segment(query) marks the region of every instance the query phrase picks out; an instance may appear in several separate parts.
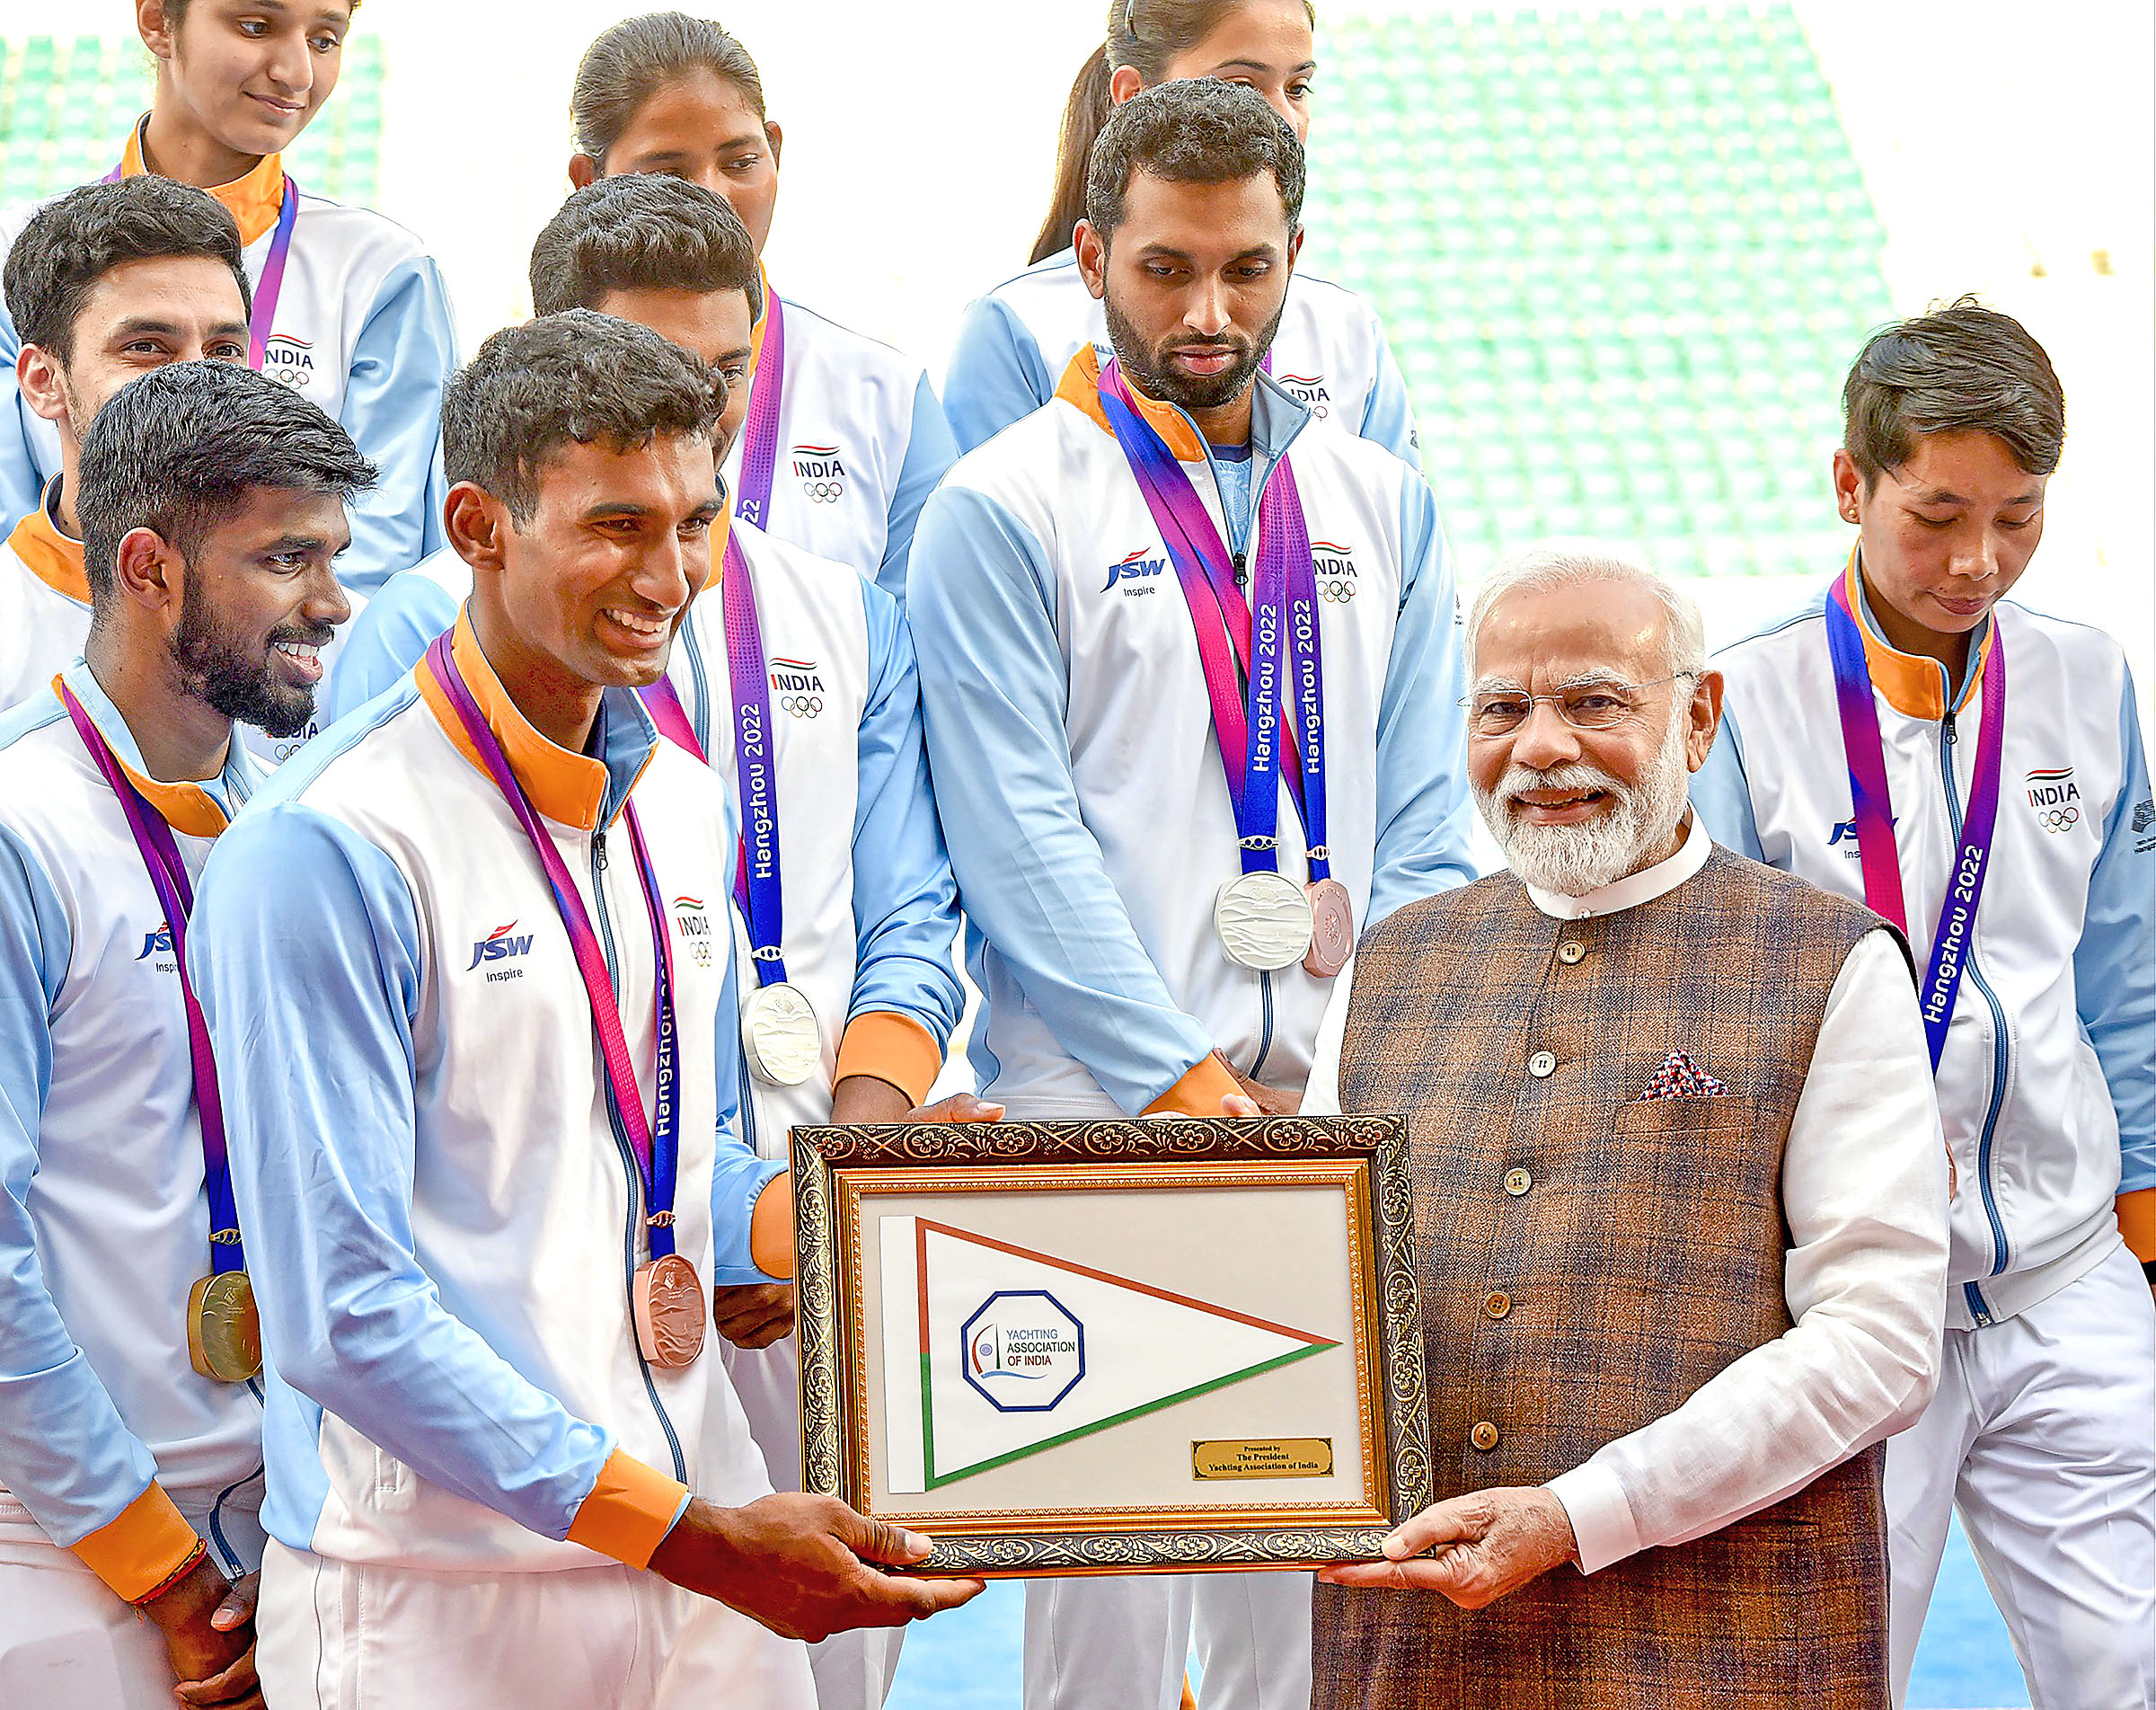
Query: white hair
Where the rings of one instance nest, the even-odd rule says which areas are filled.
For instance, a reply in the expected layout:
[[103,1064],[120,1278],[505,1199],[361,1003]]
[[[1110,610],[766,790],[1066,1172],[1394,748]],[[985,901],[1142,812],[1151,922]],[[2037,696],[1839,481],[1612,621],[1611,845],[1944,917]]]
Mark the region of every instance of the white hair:
[[1515,592],[1551,593],[1584,583],[1604,582],[1635,588],[1653,595],[1667,616],[1666,666],[1671,674],[1704,672],[1708,662],[1703,619],[1695,601],[1621,547],[1585,540],[1552,539],[1534,543],[1506,556],[1476,589],[1467,625],[1467,642],[1471,664],[1482,625],[1499,601]]

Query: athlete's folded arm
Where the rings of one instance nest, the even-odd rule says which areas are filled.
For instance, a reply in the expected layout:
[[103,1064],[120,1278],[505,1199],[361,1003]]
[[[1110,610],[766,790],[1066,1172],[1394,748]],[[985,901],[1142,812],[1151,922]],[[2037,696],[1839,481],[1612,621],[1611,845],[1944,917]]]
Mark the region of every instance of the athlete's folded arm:
[[442,393],[457,363],[447,295],[435,261],[421,254],[400,262],[383,281],[355,345],[339,418],[358,449],[378,467],[377,485],[350,506],[351,545],[338,564],[341,580],[367,593],[445,545],[440,518],[446,490],[438,440]]
[[1716,844],[1756,861],[1765,862],[1745,768],[1741,731],[1731,703],[1725,697],[1719,731],[1704,765],[1691,777],[1689,801]]
[[224,833],[206,867],[190,924],[188,964],[210,1027],[229,1129],[234,1187],[268,1351],[280,1378],[426,1478],[552,1539],[565,1538],[605,1474],[623,1483],[611,1431],[573,1415],[441,1306],[435,1283],[417,1262],[411,1220],[416,1132],[412,1024],[422,981],[417,913],[402,876],[384,853],[329,816],[300,803],[259,803]]
[[351,620],[344,644],[338,652],[331,672],[326,722],[340,719],[395,684],[417,663],[433,640],[454,625],[458,611],[455,598],[429,576],[398,574],[392,577]]
[[963,994],[951,957],[959,924],[955,885],[930,784],[913,642],[901,608],[880,590],[863,584],[862,592],[869,637],[870,687],[857,740],[858,790],[852,842],[856,964],[841,1072],[870,1073],[896,1085],[918,1105],[924,1102],[963,1008]]
[[982,492],[945,483],[924,508],[915,546],[909,616],[918,653],[928,755],[940,813],[964,907],[1011,970],[1061,1046],[1085,1066],[1123,1111],[1144,1112],[1210,1057],[1214,1044],[1200,1023],[1179,1008],[1137,935],[1078,803],[1065,725],[1068,685],[1052,616],[1055,578],[1038,541],[1003,507]]
[[926,374],[922,375],[916,386],[906,447],[888,504],[885,548],[875,582],[903,607],[906,599],[910,554],[921,508],[959,455],[946,416]]
[[959,452],[970,451],[1008,426],[1041,407],[1053,396],[1057,377],[1049,372],[1034,336],[1003,299],[988,295],[970,304],[963,317],[945,377],[943,409]]
[[71,930],[57,892],[36,855],[0,828],[0,1479],[56,1543],[75,1549],[121,1597],[133,1600],[160,1584],[193,1550],[195,1536],[155,1485],[157,1466],[149,1449],[128,1429],[110,1395],[69,1333],[47,1284],[27,1201],[39,1164],[39,1132],[52,1068],[49,1015],[71,958]]
[[1465,713],[1458,704],[1468,691],[1462,642],[1456,619],[1456,589],[1434,497],[1419,474],[1403,471],[1401,500],[1401,597],[1378,718],[1376,739],[1376,837],[1365,929],[1408,902],[1475,879],[1471,837],[1474,810],[1466,775]]
[[2104,1073],[2117,1117],[2122,1154],[2121,1196],[2156,1189],[2156,828],[2148,819],[2152,789],[2140,733],[2133,682],[2121,664],[2121,782],[2105,820],[2102,845],[2090,880],[2083,926],[2073,957],[2078,1013]]

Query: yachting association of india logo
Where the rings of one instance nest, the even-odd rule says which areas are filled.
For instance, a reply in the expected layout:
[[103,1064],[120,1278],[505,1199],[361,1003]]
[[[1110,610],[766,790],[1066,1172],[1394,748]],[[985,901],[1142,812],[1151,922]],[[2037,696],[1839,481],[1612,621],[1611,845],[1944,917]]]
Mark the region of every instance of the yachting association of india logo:
[[2069,766],[2037,769],[2027,774],[2027,793],[2030,804],[2047,833],[2058,834],[2070,829],[2081,821],[2081,794],[2074,780],[2074,767]]
[[1084,1327],[1078,1318],[1047,1290],[1000,1290],[991,1295],[961,1328],[965,1350],[963,1369],[968,1383],[1000,1413],[1046,1412],[1053,1410],[1076,1387],[1086,1373]]

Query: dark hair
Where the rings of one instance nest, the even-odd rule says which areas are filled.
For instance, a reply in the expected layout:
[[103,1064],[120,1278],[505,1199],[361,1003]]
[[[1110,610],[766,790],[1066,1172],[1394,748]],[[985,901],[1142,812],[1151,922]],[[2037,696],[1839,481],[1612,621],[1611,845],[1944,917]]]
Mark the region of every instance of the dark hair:
[[535,240],[528,272],[535,311],[543,316],[575,308],[594,308],[612,290],[679,289],[700,293],[741,291],[747,295],[752,318],[762,314],[762,282],[754,240],[725,199],[685,181],[660,175],[632,174],[601,179],[570,195]]
[[1843,385],[1844,444],[1869,491],[1881,471],[1905,464],[1919,435],[1977,429],[2001,439],[2024,472],[2046,477],[2059,466],[2064,434],[2063,389],[2045,350],[2018,321],[1965,295],[1950,304],[1886,327],[1869,336]]
[[[1150,89],[1168,81],[1170,63],[1201,42],[1249,0],[1111,0],[1103,46],[1087,58],[1072,86],[1062,121],[1051,205],[1029,258],[1036,263],[1072,246],[1077,220],[1086,217],[1086,164],[1092,146],[1113,109],[1109,83],[1114,70],[1128,66],[1137,71],[1143,86]],[[1314,5],[1303,1],[1314,26]]]
[[75,324],[91,291],[106,274],[124,263],[149,259],[205,257],[225,264],[237,285],[243,314],[252,308],[240,235],[230,214],[208,192],[147,173],[80,187],[37,209],[6,255],[4,297],[22,343],[36,344],[65,364],[73,359]]
[[1173,80],[1144,92],[1115,111],[1096,142],[1089,162],[1086,189],[1087,219],[1106,243],[1122,222],[1128,185],[1140,171],[1172,182],[1224,183],[1269,172],[1278,187],[1291,231],[1299,225],[1305,187],[1303,150],[1292,128],[1259,95],[1245,87],[1214,79]]
[[580,308],[541,317],[492,334],[451,381],[443,396],[442,432],[446,470],[451,483],[470,482],[505,501],[517,527],[526,527],[535,514],[540,472],[550,456],[567,443],[602,443],[619,451],[637,450],[658,437],[711,437],[725,400],[723,382],[697,359],[645,326]]
[[757,66],[738,40],[714,22],[675,11],[630,17],[605,31],[588,48],[579,65],[572,87],[570,111],[577,148],[603,167],[605,156],[647,101],[659,90],[697,70],[705,70],[738,88],[762,120],[766,115],[763,87]]
[[154,369],[119,388],[99,411],[83,439],[75,501],[80,521],[93,606],[101,609],[113,592],[117,546],[132,529],[148,528],[190,560],[209,531],[240,507],[253,488],[336,495],[344,501],[375,485],[377,472],[339,423],[291,388],[231,362],[186,361]]

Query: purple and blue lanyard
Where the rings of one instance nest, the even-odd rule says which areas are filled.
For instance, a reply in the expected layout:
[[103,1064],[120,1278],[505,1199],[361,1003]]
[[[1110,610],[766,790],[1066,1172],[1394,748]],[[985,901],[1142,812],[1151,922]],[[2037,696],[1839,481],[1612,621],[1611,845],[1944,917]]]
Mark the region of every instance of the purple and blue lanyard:
[[1282,770],[1283,716],[1293,707],[1285,770],[1306,833],[1311,882],[1330,878],[1326,804],[1324,707],[1317,581],[1305,520],[1290,463],[1280,459],[1259,500],[1259,549],[1250,606],[1237,583],[1233,561],[1191,483],[1162,439],[1139,412],[1112,358],[1099,376],[1099,394],[1109,423],[1129,465],[1174,566],[1191,617],[1238,831],[1242,872],[1277,871],[1278,778]]
[[[782,949],[783,916],[775,753],[767,660],[752,578],[738,537],[729,532],[720,567],[720,594],[731,695],[738,791],[743,828],[738,850],[735,899],[747,925],[759,987],[787,981]],[[661,732],[702,761],[707,755],[670,681],[663,677],[639,694]]]
[[216,1274],[245,1270],[245,1260],[234,1196],[219,1088],[206,1022],[186,971],[186,932],[193,899],[191,885],[169,826],[133,785],[85,709],[64,683],[56,683],[57,691],[86,749],[119,801],[165,917],[181,991],[205,1171],[205,1187],[209,1207],[211,1268]]
[[[280,209],[263,270],[252,295],[252,307],[250,318],[250,367],[257,372],[261,371],[287,264],[300,195],[295,180],[286,174]],[[118,182],[123,175],[123,166],[117,166],[106,175],[105,182]]]
[[[1981,719],[1971,793],[1920,995],[1932,1069],[1938,1070],[1968,954],[1992,849],[2001,791],[2006,680],[2003,643],[1994,621],[1989,658],[1982,664]],[[1907,934],[1908,921],[1878,714],[1859,620],[1850,603],[1847,573],[1836,578],[1826,600],[1825,617],[1867,905]]]
[[780,418],[782,400],[785,345],[782,306],[780,297],[766,286],[764,323],[752,387],[751,403],[743,430],[743,452],[735,516],[760,528],[768,527],[768,513],[777,464]]
[[646,1199],[649,1249],[654,1262],[675,1252],[674,1209],[678,1166],[678,1038],[672,949],[660,891],[632,801],[623,805],[654,944],[656,1041],[652,1115],[647,1121],[604,949],[565,864],[516,778],[499,743],[475,703],[453,656],[450,635],[443,634],[429,646],[427,662],[449,699],[466,736],[529,840],[544,873],[586,988],[614,1103],[636,1156]]

